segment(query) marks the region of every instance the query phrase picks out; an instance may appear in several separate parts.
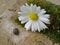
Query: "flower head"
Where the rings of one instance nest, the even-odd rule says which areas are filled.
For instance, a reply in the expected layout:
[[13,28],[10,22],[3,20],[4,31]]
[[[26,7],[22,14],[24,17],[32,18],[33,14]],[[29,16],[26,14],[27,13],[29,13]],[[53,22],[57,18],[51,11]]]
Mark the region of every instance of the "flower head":
[[44,24],[50,24],[49,18],[50,18],[49,14],[44,14],[46,13],[45,9],[41,9],[41,7],[40,6],[32,5],[34,4],[28,5],[26,2],[26,5],[21,6],[20,10],[22,11],[17,13],[21,15],[18,17],[19,21],[21,21],[21,24],[27,23],[25,25],[26,30],[30,30],[30,29],[34,32],[38,30],[40,32],[42,30],[46,28],[49,28]]

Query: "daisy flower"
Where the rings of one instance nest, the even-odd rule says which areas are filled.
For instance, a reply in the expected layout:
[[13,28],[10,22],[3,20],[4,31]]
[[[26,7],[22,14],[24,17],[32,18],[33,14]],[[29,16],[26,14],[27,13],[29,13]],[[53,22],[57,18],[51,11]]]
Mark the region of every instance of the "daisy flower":
[[34,32],[36,31],[40,32],[42,30],[46,28],[49,28],[44,24],[50,24],[49,17],[50,19],[50,15],[48,13],[47,15],[45,9],[41,9],[41,8],[42,7],[31,4],[29,6],[26,2],[26,4],[20,7],[21,12],[19,12],[17,13],[21,16],[18,17],[19,21],[21,21],[21,24],[24,24],[25,22],[25,26],[23,26],[27,29],[25,30],[30,30]]

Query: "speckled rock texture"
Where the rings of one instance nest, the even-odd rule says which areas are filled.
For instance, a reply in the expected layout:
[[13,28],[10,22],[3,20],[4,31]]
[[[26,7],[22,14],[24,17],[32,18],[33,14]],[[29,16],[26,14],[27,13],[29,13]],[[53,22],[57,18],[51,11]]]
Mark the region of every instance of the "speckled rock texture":
[[[48,37],[42,34],[35,32],[34,33],[29,31],[27,31],[22,27],[20,25],[16,24],[14,20],[16,20],[14,19],[18,16],[17,12],[19,11],[19,7],[25,3],[27,1],[25,0],[0,0],[0,45],[53,45],[53,43]],[[15,35],[13,32],[14,27],[15,28],[18,28],[19,32],[20,32],[19,35]],[[54,0],[48,0],[58,5],[60,5],[59,1],[60,3],[60,0],[56,0],[52,1]],[[58,45],[60,44],[56,44],[56,42],[54,45]]]

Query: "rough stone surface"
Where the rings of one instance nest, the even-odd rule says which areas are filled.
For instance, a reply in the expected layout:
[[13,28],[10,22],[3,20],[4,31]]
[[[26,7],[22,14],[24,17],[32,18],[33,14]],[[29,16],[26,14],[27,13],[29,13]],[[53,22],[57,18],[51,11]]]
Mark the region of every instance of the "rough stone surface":
[[57,5],[60,5],[60,0],[48,0],[46,1],[51,1],[53,3]]
[[2,14],[5,10],[9,8],[14,4],[16,3],[16,0],[0,0],[0,14]]
[[[17,16],[17,13],[19,11],[19,4],[20,6],[26,2],[26,0],[0,0],[0,17],[1,19],[0,19],[0,45],[53,45],[53,42],[46,36],[42,34],[35,32],[33,33],[34,32],[26,31],[24,28],[14,22],[14,18]],[[17,36],[13,34],[13,30],[14,28],[18,28],[19,29],[19,32],[20,32],[19,35]],[[56,0],[56,2],[54,2],[51,0],[54,3],[60,4],[58,3],[57,2],[59,2],[59,0],[58,1]],[[59,44],[54,44],[54,45],[59,45]],[[54,0],[55,1],[55,0]]]

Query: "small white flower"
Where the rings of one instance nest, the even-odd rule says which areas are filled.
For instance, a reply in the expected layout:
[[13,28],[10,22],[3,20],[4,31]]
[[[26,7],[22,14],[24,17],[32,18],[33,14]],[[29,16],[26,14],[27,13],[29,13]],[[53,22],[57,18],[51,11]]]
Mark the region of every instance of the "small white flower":
[[21,6],[20,10],[22,11],[17,13],[21,15],[18,17],[19,21],[21,21],[21,24],[27,23],[25,25],[26,30],[30,30],[30,29],[34,32],[38,30],[39,32],[44,29],[47,28],[49,28],[44,24],[47,23],[45,24],[50,24],[49,18],[50,18],[49,14],[44,14],[46,13],[45,9],[41,9],[41,7],[40,6],[32,5],[34,4],[28,5],[26,2],[26,5]]

